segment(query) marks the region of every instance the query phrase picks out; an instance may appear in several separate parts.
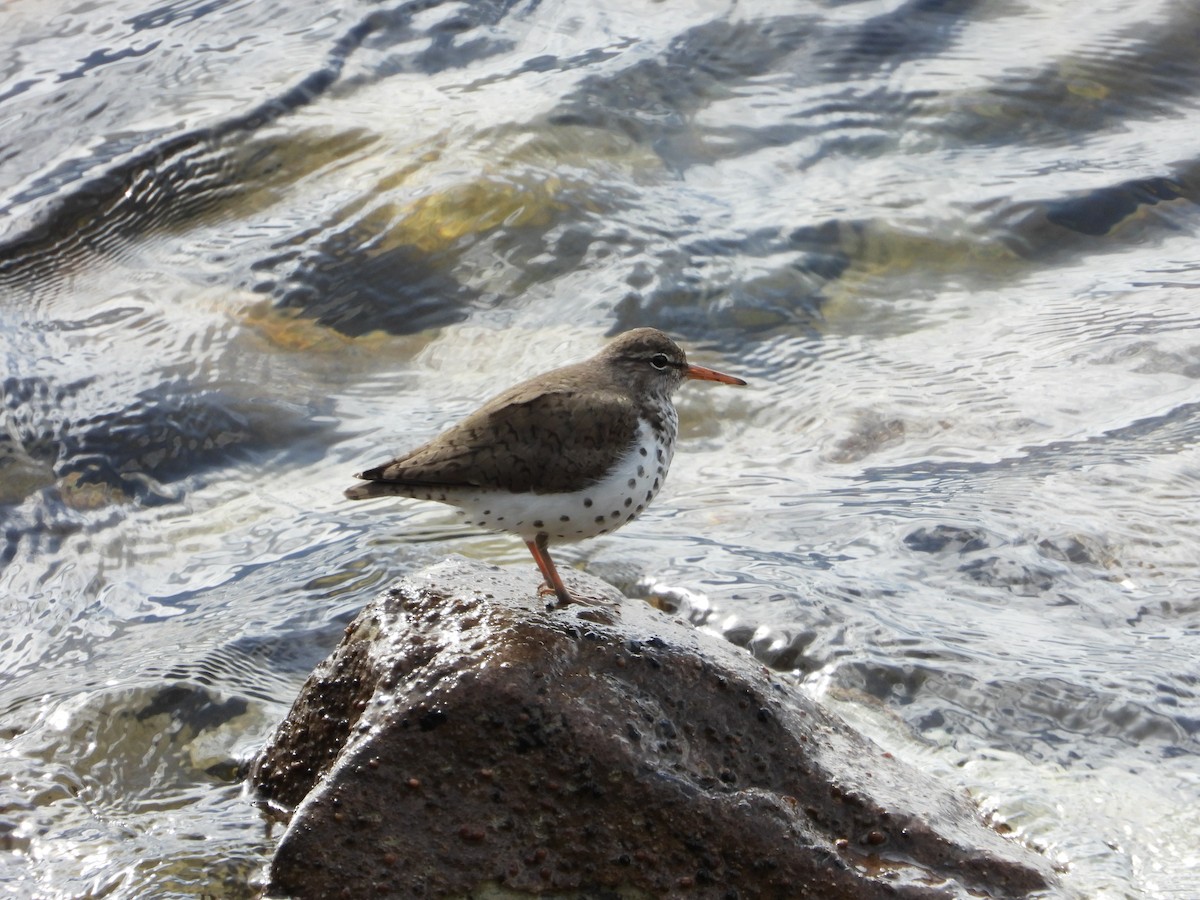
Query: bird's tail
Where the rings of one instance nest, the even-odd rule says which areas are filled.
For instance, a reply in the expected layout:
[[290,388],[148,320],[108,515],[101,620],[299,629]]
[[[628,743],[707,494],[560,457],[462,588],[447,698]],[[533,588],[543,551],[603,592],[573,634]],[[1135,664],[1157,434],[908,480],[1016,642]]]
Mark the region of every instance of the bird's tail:
[[402,485],[389,484],[384,482],[368,481],[351,486],[344,491],[344,496],[352,500],[358,500],[369,499],[387,496],[406,495]]

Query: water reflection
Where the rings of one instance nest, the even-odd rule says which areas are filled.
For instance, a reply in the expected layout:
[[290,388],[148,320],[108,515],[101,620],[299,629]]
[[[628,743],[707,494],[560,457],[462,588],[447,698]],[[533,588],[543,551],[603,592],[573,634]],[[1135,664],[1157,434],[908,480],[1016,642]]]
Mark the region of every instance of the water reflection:
[[1085,895],[1179,896],[1197,860],[1176,835],[1195,833],[1197,516],[1200,339],[1195,304],[1197,12],[1185,4],[1027,8],[925,2],[741,9],[388,3],[111,5],[49,12],[14,3],[0,88],[0,345],[6,363],[0,431],[0,734],[7,744],[0,787],[0,879],[40,896],[248,896],[270,845],[238,793],[236,774],[356,609],[392,578],[454,552],[527,566],[518,541],[453,528],[454,513],[417,504],[351,510],[339,494],[356,465],[418,444],[507,382],[594,351],[606,334],[649,323],[675,332],[695,359],[748,377],[751,394],[681,394],[682,446],[658,504],[619,534],[573,548],[562,557],[685,614],[799,678],[885,741],[966,787],[1070,867],[1069,886]]

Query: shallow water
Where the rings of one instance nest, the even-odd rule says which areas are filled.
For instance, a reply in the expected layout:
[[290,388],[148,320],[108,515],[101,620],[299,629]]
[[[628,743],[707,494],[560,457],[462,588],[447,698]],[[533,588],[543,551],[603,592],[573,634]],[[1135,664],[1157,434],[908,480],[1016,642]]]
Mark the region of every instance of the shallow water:
[[504,384],[595,351],[609,334],[646,323],[672,331],[697,361],[749,378],[748,390],[689,384],[679,394],[683,441],[662,494],[637,523],[556,555],[641,595],[666,594],[685,614],[796,677],[888,748],[964,788],[1063,866],[1068,891],[1095,898],[1199,895],[1200,385],[1198,96],[1200,12],[1183,2],[1027,5],[961,2],[666,5],[220,2],[7,4],[0,88],[0,350],[6,362],[0,448],[0,895],[47,897],[249,897],[272,844],[235,778],[351,617],[388,581],[452,553],[530,567],[519,540],[458,528],[453,511],[430,504],[343,501],[349,473],[426,439]]

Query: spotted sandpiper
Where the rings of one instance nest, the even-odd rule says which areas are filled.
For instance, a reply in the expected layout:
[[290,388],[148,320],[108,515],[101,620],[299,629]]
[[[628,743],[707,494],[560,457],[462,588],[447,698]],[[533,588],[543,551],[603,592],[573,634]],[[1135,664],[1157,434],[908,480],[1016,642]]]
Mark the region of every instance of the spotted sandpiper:
[[744,386],[744,380],[687,362],[685,352],[664,333],[654,328],[640,328],[622,333],[591,359],[541,374],[508,389],[433,440],[403,456],[354,476],[365,481],[344,491],[350,500],[397,496],[437,501],[458,507],[467,520],[481,527],[510,532],[522,537],[561,607],[572,601],[548,552],[551,543],[577,541],[610,532],[637,518],[661,488],[672,458],[679,424],[671,393],[687,378]]

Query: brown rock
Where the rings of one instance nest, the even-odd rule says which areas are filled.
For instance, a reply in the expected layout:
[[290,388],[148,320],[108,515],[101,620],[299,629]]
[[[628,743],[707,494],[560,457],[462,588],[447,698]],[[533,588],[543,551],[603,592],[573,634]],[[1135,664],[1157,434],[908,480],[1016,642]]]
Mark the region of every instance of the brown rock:
[[488,888],[519,894],[575,891],[585,895],[804,898],[1026,897],[1049,891],[1055,880],[1045,859],[983,826],[972,804],[894,759],[731,645],[632,600],[580,573],[570,572],[573,593],[603,595],[618,605],[547,610],[530,573],[453,560],[399,583],[361,613],[334,654],[316,670],[250,775],[259,795],[276,817],[291,820],[271,863],[269,895],[301,898],[456,895]]

